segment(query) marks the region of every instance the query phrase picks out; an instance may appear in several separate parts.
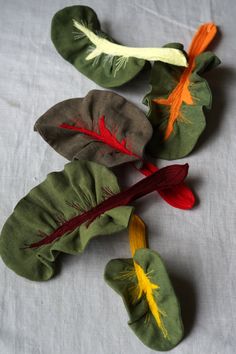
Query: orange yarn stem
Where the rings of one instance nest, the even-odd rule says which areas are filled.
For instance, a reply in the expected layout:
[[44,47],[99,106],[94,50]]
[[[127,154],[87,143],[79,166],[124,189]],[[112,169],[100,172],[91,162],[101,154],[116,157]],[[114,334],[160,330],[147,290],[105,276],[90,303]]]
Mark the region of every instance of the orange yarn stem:
[[190,76],[195,66],[195,58],[204,51],[211,42],[215,36],[217,31],[217,26],[213,23],[207,23],[200,26],[193,38],[188,52],[189,60],[188,67],[184,71],[181,76],[178,84],[175,88],[171,93],[167,99],[162,98],[153,100],[155,103],[170,106],[170,111],[168,123],[165,132],[163,139],[164,141],[168,139],[173,131],[175,122],[181,115],[180,110],[183,102],[192,105],[193,101],[191,94],[189,90]]

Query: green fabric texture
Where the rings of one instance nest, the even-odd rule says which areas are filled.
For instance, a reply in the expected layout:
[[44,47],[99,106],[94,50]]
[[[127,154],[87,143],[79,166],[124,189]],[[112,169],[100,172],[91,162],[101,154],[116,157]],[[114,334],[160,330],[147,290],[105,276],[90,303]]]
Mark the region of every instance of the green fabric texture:
[[45,235],[49,235],[65,222],[102,202],[105,198],[103,188],[109,188],[112,193],[118,193],[120,190],[115,175],[105,167],[92,162],[80,161],[74,161],[67,164],[63,171],[50,173],[47,177],[46,180],[30,191],[16,206],[12,214],[6,222],[2,230],[0,240],[0,254],[6,265],[18,274],[32,280],[46,280],[52,277],[55,271],[55,259],[61,252],[73,255],[75,255],[83,251],[91,238],[101,235],[108,235],[122,230],[128,226],[129,221],[133,208],[128,206],[115,208],[106,212],[92,222],[89,226],[84,224],[51,243],[37,248],[24,248],[26,243],[27,245],[40,241],[39,231]]
[[113,57],[102,53],[100,56],[90,60],[85,60],[91,50],[92,42],[84,35],[73,27],[73,19],[84,25],[100,37],[108,40],[114,42],[108,35],[101,31],[100,24],[96,14],[90,7],[84,6],[70,6],[72,7],[67,7],[57,12],[52,19],[51,32],[51,37],[55,47],[60,55],[76,67],[80,72],[99,85],[106,88],[118,87],[124,84],[133,78],[144,68],[146,61],[142,59],[132,58],[122,64],[122,57],[115,56]]
[[150,78],[151,90],[144,98],[143,103],[147,105],[149,110],[147,115],[153,127],[153,134],[152,138],[148,144],[147,150],[151,156],[169,160],[178,159],[186,156],[192,151],[197,142],[199,137],[205,128],[206,124],[203,107],[210,109],[212,102],[212,95],[208,83],[201,75],[214,68],[220,64],[220,60],[211,52],[204,52],[196,57],[195,62],[195,66],[190,76],[189,90],[193,100],[193,104],[189,104],[182,102],[177,119],[175,120],[172,133],[167,140],[163,138],[169,119],[170,110],[170,106],[154,102],[153,99],[167,98],[178,84],[184,69],[171,65],[165,64],[161,62],[155,62],[152,69]]
[[[166,351],[171,349],[179,343],[183,336],[183,328],[179,304],[164,265],[159,255],[155,252],[149,249],[143,248],[136,251],[133,259],[118,259],[112,260],[106,265],[104,276],[107,283],[121,296],[123,300],[130,319],[129,325],[140,340],[146,345],[152,349],[160,351]],[[160,287],[153,291],[154,299],[159,309],[163,314],[162,319],[165,327],[168,333],[168,337],[164,337],[163,333],[158,326],[156,321],[151,311],[145,294],[143,293],[141,298],[134,301],[133,291],[138,284],[138,279],[135,272],[133,260],[141,267],[152,283]]]
[[[69,160],[77,159],[93,161],[104,165],[108,167],[113,167],[128,162],[137,160],[143,157],[145,147],[152,135],[152,127],[150,123],[146,118],[145,114],[133,104],[118,94],[109,91],[97,90],[91,90],[85,97],[69,99],[59,103],[52,107],[38,119],[35,124],[34,128],[43,138],[48,143],[59,153]],[[64,123],[77,128],[85,128],[92,134],[94,133],[99,135],[94,137],[79,131],[65,129],[59,127]],[[102,132],[101,119],[104,115],[104,124],[107,131]],[[132,154],[123,153],[123,149],[124,145]],[[114,143],[114,138],[117,142]]]

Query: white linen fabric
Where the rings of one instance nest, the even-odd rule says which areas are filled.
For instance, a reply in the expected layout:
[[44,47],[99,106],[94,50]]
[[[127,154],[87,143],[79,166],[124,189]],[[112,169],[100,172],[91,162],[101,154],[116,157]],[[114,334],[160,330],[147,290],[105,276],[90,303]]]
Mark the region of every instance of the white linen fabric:
[[[191,156],[178,162],[190,164],[189,182],[196,192],[199,202],[192,211],[180,211],[169,206],[154,193],[136,203],[137,211],[148,226],[150,247],[162,255],[180,300],[186,332],[184,340],[173,350],[172,354],[233,354],[236,349],[236,295],[235,291],[236,245],[236,177],[236,130],[235,126],[236,106],[235,62],[236,4],[234,0],[165,1],[143,0],[88,0],[82,4],[90,6],[96,11],[105,31],[118,41],[129,46],[159,46],[176,41],[183,42],[187,48],[195,31],[204,22],[214,21],[219,27],[220,33],[211,48],[222,59],[222,65],[207,76],[213,92],[213,109],[207,113],[207,129]],[[146,354],[154,352],[142,344],[127,325],[128,317],[121,299],[103,280],[103,273],[106,263],[113,258],[130,257],[127,232],[109,237],[101,237],[93,240],[81,256],[61,256],[58,275],[48,282],[36,283],[17,276],[0,261],[0,354],[111,354]],[[0,226],[2,226],[18,201],[33,187],[43,181],[49,172],[63,169],[66,160],[58,155],[32,128],[36,119],[53,105],[68,98],[85,96],[88,91],[99,87],[81,74],[57,53],[50,39],[50,22],[54,13],[63,7],[73,5],[70,0],[7,0],[0,0],[0,112],[1,116],[0,139],[0,159],[1,163],[0,186]],[[145,109],[141,102],[148,89],[148,78],[142,73],[138,78],[115,91]],[[141,178],[136,172],[125,167],[119,169],[122,186],[127,186]],[[159,167],[170,163],[158,161]]]

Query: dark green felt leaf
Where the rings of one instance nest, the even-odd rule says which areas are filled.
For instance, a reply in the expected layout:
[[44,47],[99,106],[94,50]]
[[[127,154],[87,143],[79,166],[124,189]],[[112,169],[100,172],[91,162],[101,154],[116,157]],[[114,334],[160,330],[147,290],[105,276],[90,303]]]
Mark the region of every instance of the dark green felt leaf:
[[107,39],[112,42],[114,42],[108,35],[101,31],[100,24],[96,14],[90,7],[84,6],[70,6],[72,7],[67,7],[57,12],[52,19],[51,32],[51,38],[57,50],[61,56],[72,64],[83,74],[98,84],[106,88],[117,87],[127,82],[137,75],[143,68],[146,62],[144,59],[129,58],[129,60],[125,60],[121,57],[102,54],[90,60],[86,60],[86,58],[93,48],[92,43],[84,34],[74,27],[73,23],[73,19],[84,25],[100,37]]
[[167,99],[176,88],[179,83],[180,78],[183,73],[184,69],[159,62],[155,62],[152,69],[150,83],[152,87],[150,93],[147,94],[143,101],[149,108],[148,117],[153,127],[154,134],[147,147],[148,151],[152,156],[170,160],[181,158],[189,154],[196,144],[199,137],[205,128],[206,124],[203,107],[211,108],[212,96],[210,89],[206,80],[201,77],[202,74],[215,67],[220,63],[219,59],[211,52],[204,52],[196,57],[194,69],[189,76],[189,83],[188,88],[193,101],[191,104],[181,100],[179,110],[173,125],[173,129],[170,135],[166,139],[165,136],[173,107],[178,105],[178,97],[181,97],[181,89],[176,96],[175,102],[170,105],[162,102],[154,102],[154,100]]
[[[140,249],[136,251],[133,259],[116,259],[109,262],[106,267],[104,276],[107,283],[120,295],[121,295],[127,310],[130,319],[129,324],[132,329],[141,341],[151,349],[163,351],[170,350],[179,343],[183,336],[183,328],[179,304],[164,265],[159,255],[155,252],[149,249]],[[152,312],[146,295],[143,291],[141,297],[136,296],[140,290],[139,283],[133,260],[141,267],[148,280],[153,284],[152,296],[158,308],[167,335],[165,337],[163,332],[157,324],[155,317]],[[157,284],[158,288],[154,288]]]
[[118,193],[119,191],[117,180],[113,173],[105,167],[92,162],[80,161],[74,161],[66,165],[63,171],[50,173],[47,177],[45,181],[33,189],[18,203],[13,212],[6,222],[2,230],[0,240],[0,253],[2,258],[6,265],[20,275],[33,280],[47,280],[53,276],[55,269],[55,260],[59,253],[77,254],[83,251],[89,241],[94,237],[101,235],[108,235],[121,230],[127,227],[132,210],[132,207],[120,207],[109,210],[96,219],[89,225],[83,224],[79,227],[75,228],[72,232],[67,232],[61,237],[51,243],[34,248],[25,248],[25,245],[31,245],[54,232],[67,221],[102,202],[105,198],[104,193],[104,188],[109,188],[109,193]]
[[99,90],[92,90],[83,98],[79,98],[69,99],[59,103],[52,107],[37,120],[34,129],[59,153],[69,160],[77,159],[88,160],[100,163],[108,167],[116,166],[123,163],[141,159],[143,156],[145,146],[152,136],[152,127],[150,123],[146,118],[144,113],[134,105],[121,96],[112,92]]

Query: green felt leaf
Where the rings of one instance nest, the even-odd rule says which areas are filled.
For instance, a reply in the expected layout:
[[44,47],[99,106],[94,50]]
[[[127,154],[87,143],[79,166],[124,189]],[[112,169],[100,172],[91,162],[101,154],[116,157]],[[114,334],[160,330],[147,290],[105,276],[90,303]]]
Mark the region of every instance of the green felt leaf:
[[59,238],[53,242],[34,248],[25,248],[25,245],[31,245],[54,232],[64,225],[66,221],[70,220],[77,215],[91,209],[104,200],[104,188],[109,189],[109,193],[118,193],[119,191],[117,180],[113,173],[106,168],[95,163],[83,161],[74,161],[67,164],[63,171],[50,173],[47,177],[46,180],[30,191],[16,206],[12,214],[6,222],[2,230],[0,240],[0,253],[2,258],[6,265],[18,274],[32,280],[46,280],[52,277],[55,271],[55,259],[61,252],[75,255],[83,251],[90,240],[94,237],[101,235],[108,235],[122,230],[127,227],[132,211],[132,207],[120,207],[112,209],[104,213],[88,225],[84,223],[70,232],[68,231]]
[[[109,262],[106,267],[104,276],[107,283],[122,297],[130,319],[129,324],[132,329],[141,341],[151,349],[163,351],[169,350],[176,346],[183,337],[183,328],[179,304],[164,265],[158,253],[151,250],[143,248],[136,251],[133,259],[116,259]],[[136,268],[134,266],[134,261],[140,267],[145,275],[146,279],[152,287],[151,294],[155,304],[154,306],[150,300],[150,293],[141,292],[141,296],[139,296],[141,287]],[[158,308],[160,317],[165,330],[161,330],[157,322],[154,311],[155,306]]]
[[51,32],[51,38],[57,50],[61,56],[72,64],[83,74],[98,84],[106,88],[117,87],[127,82],[137,75],[142,70],[145,65],[146,61],[142,59],[133,58],[131,57],[127,59],[120,56],[114,56],[101,53],[101,54],[90,60],[86,60],[87,56],[94,50],[93,44],[86,35],[74,27],[73,19],[92,31],[101,38],[107,39],[112,42],[115,41],[101,30],[99,21],[95,12],[90,7],[84,6],[70,6],[72,7],[67,7],[57,12],[52,19]]
[[77,98],[69,99],[59,103],[52,107],[37,120],[34,129],[59,153],[69,160],[77,159],[84,160],[88,160],[100,163],[108,167],[116,166],[124,163],[141,159],[143,156],[145,147],[152,135],[152,127],[150,123],[146,118],[144,113],[134,105],[121,96],[113,92],[98,90],[92,90],[83,98]]
[[[183,73],[184,69],[159,62],[155,62],[152,69],[150,82],[152,89],[145,97],[143,102],[149,107],[148,117],[153,127],[154,134],[147,147],[148,151],[152,156],[170,160],[181,158],[189,154],[196,144],[199,137],[205,128],[206,124],[203,107],[211,108],[212,96],[210,89],[206,80],[200,76],[220,64],[219,60],[212,52],[204,52],[196,57],[195,61],[195,65],[189,76],[189,82],[188,89],[192,98],[192,103],[187,103],[181,98],[182,91],[180,90],[176,96],[175,102],[170,105],[159,102],[155,102],[152,100],[161,99],[167,99],[179,83],[180,78]],[[171,110],[178,105],[178,97],[180,97],[180,106],[173,125],[173,130],[166,140],[165,136],[168,124],[171,118]]]

